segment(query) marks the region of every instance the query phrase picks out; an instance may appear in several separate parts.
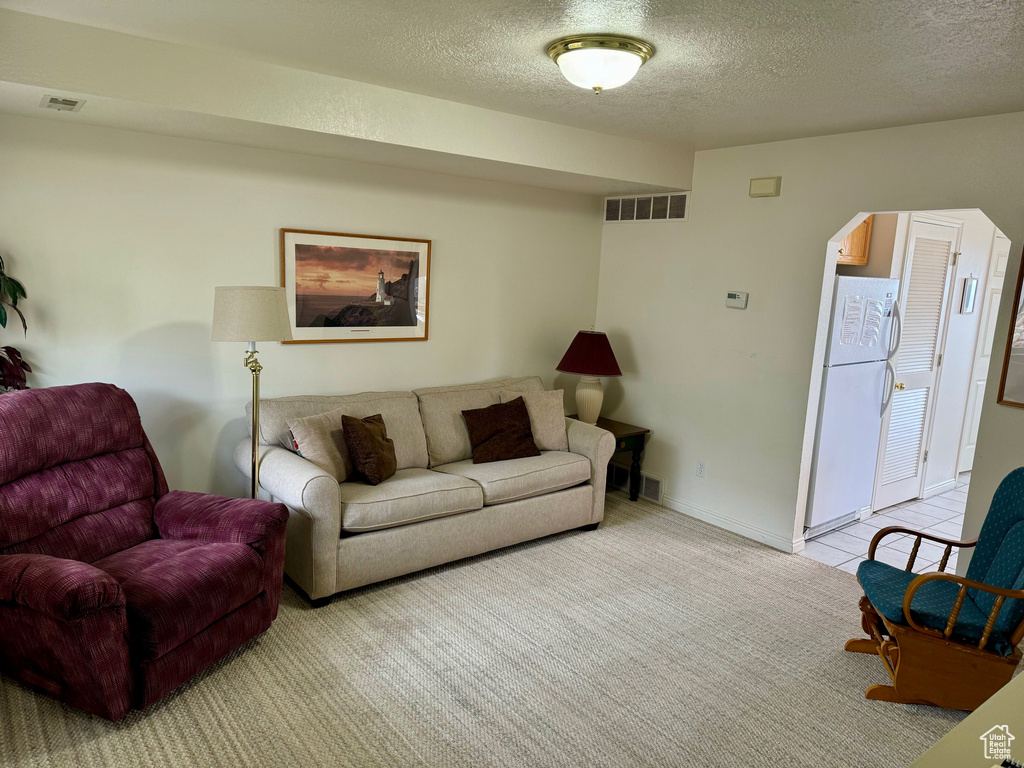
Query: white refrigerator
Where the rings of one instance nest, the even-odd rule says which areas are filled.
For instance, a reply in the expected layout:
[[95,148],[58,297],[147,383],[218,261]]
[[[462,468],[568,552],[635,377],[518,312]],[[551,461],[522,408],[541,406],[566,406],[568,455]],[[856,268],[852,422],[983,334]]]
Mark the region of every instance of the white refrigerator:
[[899,281],[894,279],[837,276],[835,286],[824,370],[806,519],[807,534],[813,536],[856,520],[859,512],[871,506],[883,413],[890,405],[895,381],[894,360],[899,348],[900,326],[897,302]]

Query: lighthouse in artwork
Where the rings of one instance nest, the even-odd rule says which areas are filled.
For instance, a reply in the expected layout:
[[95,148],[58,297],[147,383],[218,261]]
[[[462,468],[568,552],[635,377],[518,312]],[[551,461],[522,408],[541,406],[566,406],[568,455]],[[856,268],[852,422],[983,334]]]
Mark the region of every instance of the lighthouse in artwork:
[[385,296],[385,283],[384,274],[381,269],[378,274],[378,279],[377,290],[375,299],[376,303],[383,303]]

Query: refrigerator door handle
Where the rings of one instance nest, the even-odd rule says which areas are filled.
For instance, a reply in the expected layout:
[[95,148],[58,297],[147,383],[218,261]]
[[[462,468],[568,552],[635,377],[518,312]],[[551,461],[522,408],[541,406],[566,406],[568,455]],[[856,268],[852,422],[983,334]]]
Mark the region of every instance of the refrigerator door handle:
[[895,370],[887,360],[885,374],[883,381],[883,393],[882,402],[880,410],[880,418],[884,416],[890,405],[895,391]]
[[887,360],[891,361],[895,359],[899,351],[902,339],[902,319],[899,307],[898,302],[894,302],[892,311],[893,315],[892,330],[890,336],[889,354]]

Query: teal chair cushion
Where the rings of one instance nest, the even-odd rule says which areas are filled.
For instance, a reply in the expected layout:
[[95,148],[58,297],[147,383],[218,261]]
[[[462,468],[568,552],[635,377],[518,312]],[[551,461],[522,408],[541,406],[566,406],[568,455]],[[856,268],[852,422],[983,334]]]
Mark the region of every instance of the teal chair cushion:
[[[904,596],[910,584],[919,574],[899,569],[879,561],[865,560],[859,566],[857,575],[867,597],[878,612],[894,624],[907,625],[903,610]],[[948,581],[934,581],[923,585],[915,594],[911,607],[912,618],[919,625],[940,631],[944,630],[958,593],[959,585]],[[977,644],[983,632],[987,617],[968,596],[963,604],[951,637],[955,641]],[[990,637],[986,649],[1005,656],[1013,652],[1008,631],[997,624]]]

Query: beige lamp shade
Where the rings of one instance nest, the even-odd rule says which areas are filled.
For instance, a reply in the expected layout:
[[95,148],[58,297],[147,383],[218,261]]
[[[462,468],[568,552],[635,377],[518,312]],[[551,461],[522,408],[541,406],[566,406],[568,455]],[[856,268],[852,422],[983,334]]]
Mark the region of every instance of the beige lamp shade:
[[212,341],[246,342],[265,341],[283,341],[292,339],[291,326],[288,314],[284,287],[254,286],[217,286],[215,290],[215,299],[212,334]]

